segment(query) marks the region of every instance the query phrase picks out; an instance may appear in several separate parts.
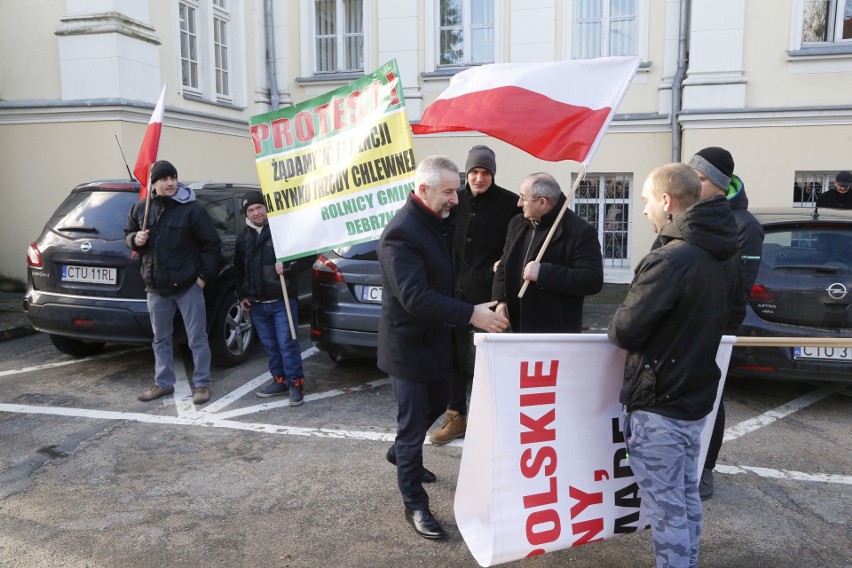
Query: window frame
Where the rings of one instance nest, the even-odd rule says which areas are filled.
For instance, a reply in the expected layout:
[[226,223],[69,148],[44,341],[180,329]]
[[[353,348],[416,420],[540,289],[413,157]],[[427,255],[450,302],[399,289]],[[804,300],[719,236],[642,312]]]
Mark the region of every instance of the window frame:
[[[452,75],[467,68],[484,64],[480,63],[440,64],[440,4],[442,0],[428,0],[426,4],[424,23],[424,68],[426,74],[446,75]],[[493,13],[492,23],[493,43],[493,59],[490,63],[499,63],[503,61],[504,20],[503,16],[505,0],[491,0]],[[468,8],[471,0],[462,0]],[[465,12],[469,22],[469,8]]]
[[[623,172],[611,173],[588,173],[580,184],[572,200],[571,209],[584,218],[596,229],[602,252],[604,267],[630,270],[630,250],[633,239],[632,206],[631,192],[634,185],[634,174]],[[607,218],[613,207],[621,207],[621,220],[612,220]],[[594,187],[594,192],[584,192],[584,187]],[[572,174],[572,184],[576,182],[576,174]],[[613,227],[613,222],[618,224]],[[588,216],[591,210],[592,216]]]
[[[835,179],[838,172],[812,171],[796,171],[794,178],[792,204],[793,208],[814,208],[818,197],[823,193],[833,188]],[[796,199],[797,184],[801,188],[810,187],[811,193],[808,199]]]
[[[640,57],[643,64],[647,64],[649,60],[649,50],[650,0],[635,0],[636,4],[635,27],[636,39],[636,53],[630,55],[636,55]],[[563,45],[563,58],[568,59],[577,59],[574,48],[576,17],[575,18],[577,0],[567,0],[565,4],[563,19],[564,40]],[[599,0],[606,5],[606,12],[610,11],[608,5],[611,0]],[[606,38],[604,45],[608,44],[608,33],[601,36]],[[601,57],[609,54],[602,53]]]
[[[335,5],[335,32],[333,36],[336,45],[335,52],[337,63],[336,69],[330,70],[319,70],[319,50],[317,45],[319,38],[317,31],[317,0],[310,0],[310,34],[311,51],[311,74],[317,76],[323,76],[341,74],[363,73],[367,72],[367,37],[366,33],[367,23],[366,13],[369,0],[362,0],[361,7],[361,33],[349,33],[346,28],[345,0],[333,0]],[[361,36],[361,69],[352,69],[345,67],[347,51],[347,38]]]
[[[813,42],[804,42],[802,38],[804,30],[804,14],[805,6],[808,0],[793,0],[792,7],[793,12],[791,22],[790,42],[787,60],[794,61],[820,60],[845,71],[849,59],[852,55],[852,38],[837,41]],[[840,0],[827,0],[834,6],[835,20],[835,31],[839,26],[840,18],[837,17],[837,5]]]

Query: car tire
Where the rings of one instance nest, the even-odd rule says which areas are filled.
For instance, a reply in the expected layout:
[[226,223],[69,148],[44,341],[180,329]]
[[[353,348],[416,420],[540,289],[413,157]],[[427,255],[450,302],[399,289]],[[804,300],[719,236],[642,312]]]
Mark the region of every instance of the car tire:
[[100,352],[104,348],[105,342],[97,342],[80,340],[52,334],[48,334],[53,345],[61,352],[76,357],[84,357],[94,355]]
[[213,315],[213,323],[210,329],[208,336],[212,360],[215,365],[222,367],[231,367],[241,363],[246,360],[254,338],[254,333],[250,313],[240,306],[239,301],[232,292],[225,294]]

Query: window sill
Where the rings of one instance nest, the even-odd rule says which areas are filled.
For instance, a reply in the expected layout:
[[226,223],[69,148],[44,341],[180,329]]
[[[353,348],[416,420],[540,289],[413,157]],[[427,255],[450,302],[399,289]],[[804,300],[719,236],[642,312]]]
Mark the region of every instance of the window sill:
[[336,83],[345,84],[365,77],[364,72],[343,72],[337,73],[318,74],[306,77],[297,77],[295,80],[297,84],[313,84]]
[[212,105],[217,107],[240,111],[244,111],[246,107],[237,106],[231,103],[232,102],[213,100],[207,99],[199,95],[192,93],[184,92],[182,95],[185,100]]
[[791,50],[787,52],[789,60],[793,61],[797,60],[812,59],[826,59],[847,58],[852,57],[852,44],[827,44],[803,47],[797,50]]

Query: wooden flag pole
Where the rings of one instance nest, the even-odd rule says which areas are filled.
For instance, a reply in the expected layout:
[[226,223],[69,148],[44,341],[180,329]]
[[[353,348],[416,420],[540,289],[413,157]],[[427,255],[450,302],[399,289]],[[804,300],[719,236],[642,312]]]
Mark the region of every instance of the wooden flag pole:
[[[585,165],[581,164],[581,169],[570,191],[566,197],[565,203],[558,214],[545,239],[534,261],[540,263],[544,253],[550,242],[556,229],[559,225],[579,185],[585,177],[586,170]],[[529,280],[525,280],[518,294],[518,298],[523,298],[526,290],[530,282]]]
[[141,229],[143,231],[147,229],[147,225],[152,195],[151,173],[153,165],[153,163],[148,165],[148,175],[147,184],[146,201],[144,210],[143,221]]
[[296,340],[297,338],[292,316],[287,289],[286,288],[286,282],[283,273],[278,275],[279,276],[284,298],[286,311],[290,330],[292,339]]

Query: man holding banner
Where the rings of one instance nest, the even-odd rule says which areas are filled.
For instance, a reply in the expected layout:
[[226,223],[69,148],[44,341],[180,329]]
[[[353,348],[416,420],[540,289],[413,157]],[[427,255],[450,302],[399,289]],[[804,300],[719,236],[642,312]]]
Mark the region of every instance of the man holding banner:
[[490,309],[495,303],[472,305],[455,298],[456,280],[453,259],[454,228],[451,210],[458,202],[458,167],[444,156],[430,156],[420,163],[415,172],[414,187],[402,209],[392,218],[382,234],[377,251],[382,270],[383,299],[378,341],[378,366],[390,376],[397,403],[397,437],[386,458],[397,466],[398,483],[404,502],[406,519],[420,536],[431,539],[443,539],[447,534],[429,509],[429,496],[423,488],[423,481],[434,481],[434,475],[423,467],[422,446],[429,427],[444,412],[448,401],[454,358],[453,327],[461,329],[470,325],[491,332],[501,331],[507,327],[508,321]]
[[721,374],[715,359],[724,330],[741,298],[736,260],[737,226],[730,208],[722,195],[699,202],[702,184],[692,168],[683,164],[670,164],[653,170],[643,186],[644,213],[659,235],[655,248],[640,261],[626,299],[616,312],[607,333],[614,344],[628,351],[620,400],[626,411],[624,430],[629,456],[629,463],[638,484],[642,504],[651,523],[653,543],[658,567],[697,567],[702,520],[698,483],[700,437],[707,415],[712,411]]

